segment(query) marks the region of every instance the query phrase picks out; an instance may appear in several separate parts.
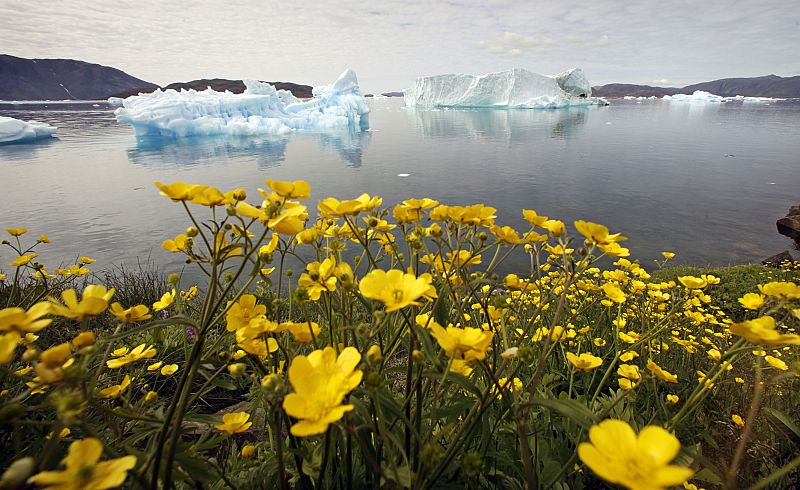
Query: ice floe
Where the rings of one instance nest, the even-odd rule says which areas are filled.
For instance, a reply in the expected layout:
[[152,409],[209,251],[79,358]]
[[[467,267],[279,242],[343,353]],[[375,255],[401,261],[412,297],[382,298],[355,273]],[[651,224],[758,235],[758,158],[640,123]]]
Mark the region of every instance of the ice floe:
[[367,129],[369,108],[366,100],[360,92],[355,72],[348,68],[333,84],[314,87],[312,99],[306,100],[297,99],[289,91],[277,90],[271,84],[246,79],[244,93],[219,92],[209,89],[202,91],[189,90],[185,91],[165,90],[126,98],[115,112],[117,122],[132,125],[137,135],[179,137],[199,135],[246,135],[287,134],[297,130],[317,131],[350,128]]
[[608,105],[607,100],[591,98],[591,87],[582,70],[575,68],[552,77],[543,75],[519,68],[506,71],[491,73],[482,76],[459,74],[452,74],[418,77],[412,87],[404,91],[405,102],[407,106],[436,107],[539,108],[557,108],[595,104]]
[[44,123],[33,121],[27,122],[13,118],[0,116],[0,144],[9,143],[29,142],[54,136],[57,129]]

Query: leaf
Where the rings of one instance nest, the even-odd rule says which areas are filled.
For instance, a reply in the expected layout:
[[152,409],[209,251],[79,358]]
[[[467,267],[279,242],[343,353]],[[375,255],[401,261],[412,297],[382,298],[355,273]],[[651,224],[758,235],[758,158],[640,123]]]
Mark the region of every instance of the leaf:
[[782,412],[772,408],[764,408],[763,412],[764,412],[769,423],[777,430],[793,441],[796,445],[800,445],[800,429],[787,415]]
[[544,407],[557,412],[562,415],[574,421],[584,428],[588,428],[593,425],[596,419],[595,414],[590,411],[586,406],[575,400],[568,399],[564,400],[554,399],[549,399],[536,397],[531,400],[530,404]]

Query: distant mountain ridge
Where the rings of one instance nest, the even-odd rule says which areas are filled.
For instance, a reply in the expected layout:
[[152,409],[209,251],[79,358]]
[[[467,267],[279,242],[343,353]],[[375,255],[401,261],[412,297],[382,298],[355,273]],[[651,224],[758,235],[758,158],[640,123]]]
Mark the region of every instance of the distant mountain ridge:
[[[177,90],[181,89],[202,91],[209,87],[216,91],[229,91],[233,93],[243,93],[245,89],[244,81],[240,80],[235,80],[215,78],[216,79],[202,79],[185,82],[178,82],[170,84],[161,88],[164,90],[170,89]],[[290,82],[267,82],[279,90],[289,90],[295,97],[302,98],[311,98],[313,86],[298,84]],[[123,98],[141,93],[149,93],[155,91],[158,87],[151,88],[137,88],[107,95]]]
[[29,59],[6,55],[0,55],[0,100],[90,100],[106,98],[109,94],[137,88],[148,89],[156,89],[157,85],[134,77],[116,68],[70,59]]
[[774,75],[757,77],[743,78],[728,78],[689,85],[681,88],[617,83],[592,87],[592,95],[602,97],[642,96],[646,97],[682,94],[690,94],[697,90],[701,90],[725,97],[731,97],[737,95],[759,97],[788,98],[800,98],[800,76],[782,77]]

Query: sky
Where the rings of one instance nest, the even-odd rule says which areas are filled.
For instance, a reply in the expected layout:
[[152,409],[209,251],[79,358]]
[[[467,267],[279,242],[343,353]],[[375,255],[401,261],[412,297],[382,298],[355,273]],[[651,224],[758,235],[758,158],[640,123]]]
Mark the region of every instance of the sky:
[[178,1],[168,0],[63,0],[56,2],[0,0],[0,53],[29,58],[72,58],[116,67],[136,77],[162,85],[201,78],[253,78],[268,81],[288,81],[313,85],[332,83],[346,67],[355,69],[363,92],[398,91],[410,86],[416,76],[450,73],[481,74],[518,67],[545,74],[554,74],[573,67],[581,67],[593,85],[615,82],[679,86],[726,77],[775,74],[785,76],[800,75],[800,0],[656,0],[596,0],[592,2],[479,0],[470,1],[354,0],[279,2],[270,0]]

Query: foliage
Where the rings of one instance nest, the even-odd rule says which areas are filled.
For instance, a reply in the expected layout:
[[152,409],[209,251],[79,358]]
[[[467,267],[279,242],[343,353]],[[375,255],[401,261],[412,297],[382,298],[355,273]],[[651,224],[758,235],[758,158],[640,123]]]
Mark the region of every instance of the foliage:
[[[8,229],[13,273],[1,276],[0,345],[0,438],[12,451],[3,452],[3,489],[29,484],[54,488],[111,488],[124,482],[133,488],[341,488],[385,486],[391,488],[596,488],[602,480],[630,488],[788,486],[798,475],[800,444],[798,362],[799,274],[793,263],[772,271],[757,266],[718,270],[662,269],[652,274],[630,258],[622,235],[592,222],[576,221],[572,235],[563,222],[523,210],[529,228],[521,231],[496,224],[495,209],[485,205],[445,206],[431,199],[409,199],[388,210],[378,196],[320,200],[316,222],[299,200],[310,198],[308,183],[268,181],[261,205],[249,204],[243,188],[225,193],[206,185],[156,183],[162,194],[186,209],[191,227],[161,244],[165,251],[183,255],[207,280],[187,288],[175,274],[163,285],[156,275],[127,274],[95,284],[88,256],[52,274],[36,260],[36,249],[50,243],[46,235],[25,246],[25,228]],[[531,260],[528,270],[500,276],[504,261],[521,254]],[[666,251],[660,269],[675,255]]]

